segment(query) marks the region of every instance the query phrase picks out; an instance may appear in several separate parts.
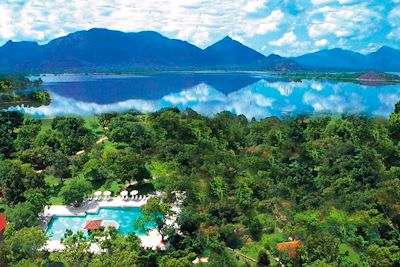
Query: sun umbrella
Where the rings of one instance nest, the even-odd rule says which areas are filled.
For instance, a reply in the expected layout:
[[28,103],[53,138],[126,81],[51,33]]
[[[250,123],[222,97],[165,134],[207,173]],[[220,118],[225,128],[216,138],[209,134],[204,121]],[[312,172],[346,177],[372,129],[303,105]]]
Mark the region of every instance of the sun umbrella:
[[101,191],[97,191],[93,194],[97,197],[99,196],[103,193]]
[[138,191],[136,190],[134,190],[130,192],[130,195],[133,196],[138,194]]
[[111,192],[110,191],[106,191],[102,194],[107,197],[111,195]]
[[96,230],[100,228],[102,221],[103,220],[89,220],[85,222],[84,229],[89,230]]
[[123,196],[124,197],[128,195],[128,191],[125,190],[120,193],[122,197]]

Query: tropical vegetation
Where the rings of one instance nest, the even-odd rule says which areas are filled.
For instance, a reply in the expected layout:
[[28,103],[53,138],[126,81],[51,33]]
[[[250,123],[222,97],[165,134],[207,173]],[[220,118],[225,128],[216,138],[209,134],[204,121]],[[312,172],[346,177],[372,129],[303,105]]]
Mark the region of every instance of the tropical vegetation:
[[[276,259],[287,266],[292,266],[295,260],[276,248],[278,243],[297,239],[304,245],[296,252],[304,266],[400,266],[400,104],[397,105],[389,120],[348,115],[277,118],[268,118],[258,121],[224,112],[206,118],[191,110],[166,109],[150,114],[129,113],[121,114],[105,114],[89,118],[61,117],[45,120],[33,119],[16,112],[0,112],[0,185],[3,193],[2,206],[9,222],[1,249],[1,260],[8,266],[126,266],[191,266],[194,259],[199,256],[209,257],[205,266],[279,266]],[[123,236],[112,230],[108,232],[95,231],[87,237],[80,233],[67,232],[62,242],[67,247],[63,251],[48,253],[42,250],[47,238],[39,224],[38,215],[47,204],[80,203],[84,197],[102,187],[116,192],[133,179],[141,192],[157,190],[165,193],[163,199],[154,199],[143,207],[144,220],[135,222],[135,227],[140,228],[151,220],[169,244],[164,252],[143,249],[135,235]],[[165,226],[162,217],[171,213],[170,203],[174,202],[175,192],[185,192],[185,199],[177,220],[179,230]],[[94,242],[99,244],[104,253],[91,254],[87,248]],[[95,142],[104,135],[108,137],[108,142]]]

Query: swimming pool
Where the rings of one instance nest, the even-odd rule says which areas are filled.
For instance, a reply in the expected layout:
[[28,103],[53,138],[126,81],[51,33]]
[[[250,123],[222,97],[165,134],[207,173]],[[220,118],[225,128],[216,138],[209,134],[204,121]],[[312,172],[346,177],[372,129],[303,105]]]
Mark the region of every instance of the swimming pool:
[[137,219],[141,217],[141,208],[100,208],[97,214],[88,214],[85,216],[54,216],[48,226],[46,233],[50,240],[59,240],[64,237],[64,235],[67,229],[71,230],[75,233],[79,231],[87,232],[83,228],[86,221],[89,220],[114,220],[119,224],[118,233],[123,234],[128,234],[134,232],[138,235],[146,235],[146,233],[135,231],[133,228],[133,222]]

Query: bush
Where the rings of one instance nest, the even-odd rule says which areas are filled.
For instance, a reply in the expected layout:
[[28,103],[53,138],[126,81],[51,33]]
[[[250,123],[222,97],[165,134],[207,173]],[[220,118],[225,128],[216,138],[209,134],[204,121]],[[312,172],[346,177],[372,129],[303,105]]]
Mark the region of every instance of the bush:
[[270,266],[270,260],[268,252],[264,249],[261,249],[258,254],[257,265],[261,267],[262,266]]

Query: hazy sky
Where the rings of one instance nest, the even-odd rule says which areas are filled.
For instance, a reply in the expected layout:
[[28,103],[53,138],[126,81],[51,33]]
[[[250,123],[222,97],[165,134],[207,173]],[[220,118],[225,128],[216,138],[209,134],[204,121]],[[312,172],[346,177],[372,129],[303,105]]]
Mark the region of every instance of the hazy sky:
[[400,43],[400,0],[235,0],[0,0],[0,45],[11,39],[15,41],[28,40],[35,40],[43,44],[56,37],[62,36],[74,31],[95,28],[106,28],[125,31],[155,30],[171,38],[177,38],[189,41],[203,48],[228,35],[265,54],[276,53],[285,56],[296,55],[325,48],[341,47],[362,52],[373,51],[383,45],[387,45],[398,48]]

